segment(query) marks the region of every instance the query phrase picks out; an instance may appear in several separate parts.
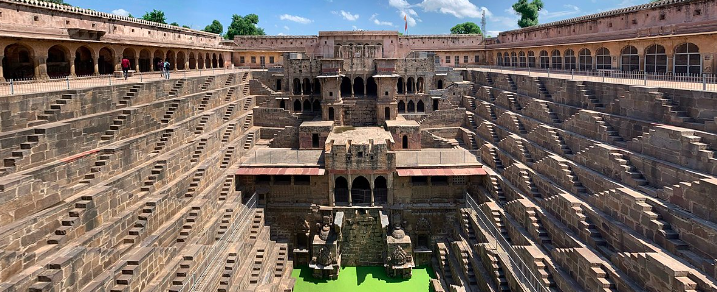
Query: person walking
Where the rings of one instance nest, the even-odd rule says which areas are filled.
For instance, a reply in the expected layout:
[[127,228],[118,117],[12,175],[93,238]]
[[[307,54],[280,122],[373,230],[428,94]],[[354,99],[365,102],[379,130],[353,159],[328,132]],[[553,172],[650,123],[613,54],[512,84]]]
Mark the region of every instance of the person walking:
[[163,63],[161,59],[159,59],[156,65],[156,69],[160,72],[160,76],[163,77],[164,77],[164,68]]
[[170,64],[168,59],[166,59],[163,65],[165,72],[165,78],[168,79],[170,78]]
[[130,66],[130,62],[127,58],[123,58],[121,62],[121,65],[124,76],[124,79],[127,80]]

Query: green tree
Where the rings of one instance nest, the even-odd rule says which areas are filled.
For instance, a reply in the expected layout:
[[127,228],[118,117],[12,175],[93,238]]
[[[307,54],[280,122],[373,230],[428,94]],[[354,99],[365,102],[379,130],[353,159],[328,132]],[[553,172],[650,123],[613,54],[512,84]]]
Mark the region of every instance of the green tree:
[[62,0],[41,0],[44,1],[49,2],[57,4],[71,6],[70,4],[66,3]]
[[130,12],[128,15],[129,18],[134,18],[134,17]]
[[526,0],[518,0],[512,7],[521,17],[517,24],[522,28],[533,26],[538,24],[538,19],[539,11],[543,8],[543,4],[541,0],[533,0],[531,3]]
[[180,26],[177,22],[174,22],[170,23],[170,25],[176,26]]
[[186,25],[182,25],[183,28],[191,29],[191,27]]
[[165,24],[166,24],[166,18],[164,12],[160,10],[152,9],[154,10],[150,12],[146,12],[142,18],[143,19],[149,21]]
[[232,23],[228,26],[226,35],[225,36],[226,39],[233,39],[235,35],[265,35],[264,29],[257,27],[259,20],[258,16],[255,14],[249,14],[243,17],[235,14],[232,17]]
[[467,22],[459,24],[458,24],[451,28],[450,30],[451,34],[481,34],[481,30],[479,26],[476,24],[472,22]]
[[223,30],[223,25],[217,20],[213,20],[211,24],[206,26],[204,30],[204,31],[217,34],[222,34]]

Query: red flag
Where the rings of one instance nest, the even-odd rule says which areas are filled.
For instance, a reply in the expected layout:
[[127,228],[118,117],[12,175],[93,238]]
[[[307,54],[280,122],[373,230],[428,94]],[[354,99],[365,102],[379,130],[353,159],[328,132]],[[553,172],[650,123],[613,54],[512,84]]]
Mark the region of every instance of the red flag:
[[407,15],[404,14],[405,27],[404,29],[406,34],[407,30],[407,24],[408,26],[407,21]]

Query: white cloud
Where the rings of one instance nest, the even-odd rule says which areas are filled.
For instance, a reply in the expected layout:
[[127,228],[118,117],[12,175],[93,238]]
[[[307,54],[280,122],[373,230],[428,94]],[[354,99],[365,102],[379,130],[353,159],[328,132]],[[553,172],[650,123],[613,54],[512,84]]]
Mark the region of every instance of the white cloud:
[[393,26],[393,23],[388,21],[381,21],[378,19],[377,18],[378,14],[373,14],[369,20],[373,21],[374,23],[374,24],[382,26]]
[[413,8],[412,10],[413,5],[409,4],[406,0],[389,0],[389,6],[396,8],[398,13],[403,19],[404,15],[409,26],[414,27],[417,22],[421,22],[421,20],[418,16],[417,12]]
[[125,17],[129,16],[130,13],[129,12],[125,10],[120,8],[121,9],[116,9],[111,11],[111,15],[112,14],[120,16],[125,16]]
[[581,13],[581,12],[580,8],[574,5],[568,4],[562,6],[566,9],[565,10],[553,12],[549,12],[548,10],[544,10],[544,9],[539,12],[540,16],[544,19],[565,18],[569,16],[570,16]]
[[462,18],[466,17],[473,18],[481,18],[481,9],[479,8],[468,0],[422,0],[424,1],[416,5],[417,6],[423,8],[424,11],[429,12],[435,12],[437,11],[444,14],[450,14],[458,18]]
[[341,14],[341,16],[345,19],[349,21],[356,21],[358,18],[359,20],[359,14],[352,14],[343,10],[342,10],[337,14]]
[[498,35],[501,31],[497,30],[488,30],[486,34],[486,36],[497,37]]
[[313,20],[298,16],[291,15],[287,14],[280,15],[280,17],[281,20],[286,20],[295,22],[303,24],[307,24],[313,22]]
[[281,33],[276,34],[279,36],[283,36],[286,34],[279,32]]
[[283,26],[284,29],[288,31],[289,30],[291,29],[287,26]]

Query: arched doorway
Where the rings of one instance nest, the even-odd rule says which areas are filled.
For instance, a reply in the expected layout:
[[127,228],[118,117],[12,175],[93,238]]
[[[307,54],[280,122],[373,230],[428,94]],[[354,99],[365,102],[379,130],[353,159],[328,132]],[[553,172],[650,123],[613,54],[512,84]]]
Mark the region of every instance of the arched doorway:
[[369,77],[367,80],[366,91],[366,95],[369,96],[377,96],[377,85],[373,77]]
[[415,112],[415,104],[412,99],[408,103],[407,108],[407,112],[411,113]]
[[59,78],[64,77],[70,75],[70,73],[69,50],[63,46],[57,45],[53,45],[48,51],[48,55],[46,63],[47,67],[47,71],[48,77],[53,78]]
[[590,50],[586,48],[583,48],[583,49],[579,51],[578,58],[578,68],[583,71],[592,70],[593,70],[593,63],[592,54]]
[[218,64],[219,68],[224,68],[225,65],[224,62],[223,54],[221,52],[218,57]]
[[675,48],[674,67],[674,72],[680,74],[697,75],[702,73],[701,55],[699,52],[699,47],[692,43],[686,43],[679,45]]
[[205,55],[205,68],[212,68],[211,65],[211,60],[210,55],[211,54],[207,53]]
[[92,51],[88,48],[83,45],[76,50],[75,55],[75,75],[80,76],[90,75],[94,74],[94,59],[92,55]]
[[354,80],[353,88],[354,96],[362,96],[365,94],[364,89],[364,83],[362,78],[360,77],[356,77]]
[[293,81],[293,94],[296,95],[300,95],[301,93],[301,83],[300,79],[296,78],[294,78]]
[[304,78],[302,86],[302,91],[304,95],[309,95],[312,93],[311,90],[311,83],[309,79],[308,78]]
[[422,100],[419,100],[417,103],[416,108],[417,106],[417,112],[425,112],[425,106]]
[[390,120],[391,118],[391,114],[390,109],[389,107],[385,107],[384,115],[384,119],[386,120]]
[[401,113],[405,113],[405,102],[402,100],[398,102],[398,112]]
[[180,51],[177,53],[176,64],[175,68],[177,68],[177,70],[185,70],[185,56],[184,52]]
[[140,72],[147,72],[151,70],[151,56],[150,52],[146,49],[144,49],[140,51],[139,60],[139,68]]
[[443,89],[444,85],[443,84],[443,80],[439,79],[437,82],[437,87],[435,88],[439,89]]
[[98,66],[99,74],[103,75],[108,74],[112,74],[114,71],[114,56],[113,51],[106,47],[104,47],[99,51]]
[[387,202],[387,179],[382,176],[378,176],[374,181],[374,204],[380,205],[382,204],[386,204]]
[[205,67],[205,63],[204,58],[202,53],[197,53],[197,68],[200,69],[204,69]]
[[173,71],[176,67],[176,54],[173,50],[169,50],[167,53],[166,59],[167,59],[170,65],[169,69]]
[[307,99],[308,100],[304,100],[303,105],[303,110],[304,112],[308,112],[312,111],[312,106],[311,102]]
[[313,93],[316,94],[321,94],[321,86],[320,82],[318,78],[314,78],[313,83]]
[[341,96],[344,97],[350,97],[352,94],[352,88],[351,81],[348,77],[344,77],[342,78],[341,87]]
[[124,59],[128,59],[130,62],[130,70],[134,70],[136,67],[136,60],[135,62],[136,57],[136,53],[134,49],[130,48],[126,48],[123,50],[122,57]]
[[189,55],[189,69],[196,69],[197,67],[195,54],[192,52],[190,52]]
[[407,135],[404,135],[402,138],[402,149],[408,149],[408,139]]
[[156,50],[154,54],[154,57],[152,61],[152,68],[154,68],[154,71],[160,71],[161,69],[160,65],[159,64],[164,61],[165,56],[164,52],[160,50]]
[[347,180],[343,177],[339,177],[335,179],[334,190],[334,200],[335,204],[348,204],[349,202],[349,193]]
[[300,102],[297,98],[297,100],[295,100],[293,109],[295,113],[296,112],[301,112],[302,108],[301,110],[301,100]]
[[321,112],[321,108],[320,101],[318,100],[314,100],[312,106],[313,111],[315,112],[319,112],[319,113]]
[[415,82],[413,78],[414,77],[409,77],[407,83],[407,93],[410,94],[415,93]]
[[31,48],[20,44],[14,44],[5,48],[3,61],[3,74],[6,79],[16,79],[31,78],[35,77],[35,66],[34,53]]
[[425,88],[424,81],[423,77],[418,77],[417,82],[417,92],[420,93],[425,93]]
[[397,93],[399,94],[403,94],[404,92],[404,81],[402,77],[399,77],[397,83]]
[[212,55],[212,68],[218,68],[218,62],[217,55],[218,54],[214,53]]
[[366,178],[362,176],[358,176],[353,180],[351,188],[351,198],[352,204],[369,204],[371,201],[371,187],[369,182]]

